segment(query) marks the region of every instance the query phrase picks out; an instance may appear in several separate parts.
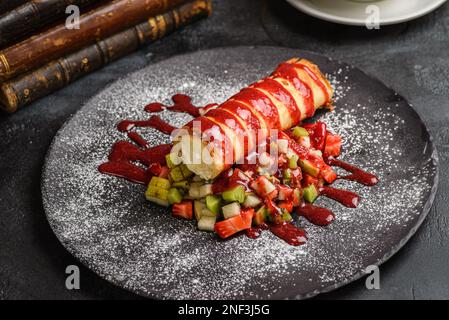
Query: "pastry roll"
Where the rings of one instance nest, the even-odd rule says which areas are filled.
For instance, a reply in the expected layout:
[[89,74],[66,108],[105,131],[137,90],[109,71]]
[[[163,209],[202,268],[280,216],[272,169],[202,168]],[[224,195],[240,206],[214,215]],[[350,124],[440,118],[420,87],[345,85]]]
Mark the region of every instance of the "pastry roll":
[[316,110],[324,106],[330,105],[333,94],[332,86],[316,65],[305,59],[294,58],[280,64],[271,75],[245,88],[220,105],[203,111],[202,115],[189,123],[180,130],[181,134],[175,138],[174,152],[180,155],[180,160],[193,172],[206,180],[215,178],[223,171],[236,163],[241,163],[255,150],[258,142],[268,138],[273,130],[283,131],[314,115]]

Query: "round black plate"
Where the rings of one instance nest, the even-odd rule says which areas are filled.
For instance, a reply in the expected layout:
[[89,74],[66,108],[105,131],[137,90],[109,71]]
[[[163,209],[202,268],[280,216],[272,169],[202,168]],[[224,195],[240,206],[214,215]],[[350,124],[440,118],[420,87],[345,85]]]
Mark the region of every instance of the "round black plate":
[[[362,276],[367,266],[384,262],[402,247],[417,229],[430,209],[437,187],[437,155],[430,136],[419,116],[401,96],[360,70],[316,54],[292,49],[268,47],[223,48],[174,57],[118,80],[87,103],[57,134],[48,154],[43,174],[42,187],[43,200],[49,222],[62,244],[83,263],[104,278],[119,286],[148,297],[185,299],[250,298],[304,298],[337,288]],[[142,109],[148,102],[157,101],[168,103],[172,93],[189,93],[198,105],[223,101],[241,88],[269,74],[279,62],[295,56],[304,57],[317,63],[336,88],[336,112],[317,115],[328,123],[330,128],[345,138],[342,158],[379,175],[380,183],[372,188],[341,180],[335,185],[359,193],[363,199],[358,209],[348,209],[333,201],[319,198],[318,204],[333,209],[337,220],[327,228],[314,226],[301,219],[295,221],[309,232],[309,242],[301,247],[291,246],[267,232],[255,240],[242,236],[221,242],[214,234],[197,231],[194,222],[173,218],[167,209],[148,203],[144,198],[145,187],[117,178],[100,174],[97,170],[98,165],[105,161],[113,142],[127,137],[114,129],[118,121],[126,118],[143,119],[149,116]],[[189,116],[164,111],[161,116],[176,125],[183,125]],[[139,131],[155,145],[169,139],[151,129]]]

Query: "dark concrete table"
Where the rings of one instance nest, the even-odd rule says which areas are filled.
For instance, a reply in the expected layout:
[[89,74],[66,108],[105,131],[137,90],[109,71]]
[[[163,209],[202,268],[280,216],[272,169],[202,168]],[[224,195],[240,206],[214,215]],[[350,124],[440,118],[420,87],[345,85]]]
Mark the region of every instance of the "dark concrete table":
[[53,137],[62,124],[87,100],[109,83],[129,72],[176,54],[221,46],[250,45],[280,45],[316,51],[348,62],[376,76],[408,98],[425,120],[435,138],[441,162],[439,191],[433,208],[423,226],[406,246],[381,268],[381,290],[367,291],[362,280],[334,292],[318,297],[324,299],[414,299],[449,298],[449,252],[447,243],[449,239],[449,50],[449,5],[444,6],[432,14],[412,22],[372,31],[362,28],[340,26],[320,21],[299,13],[281,0],[216,0],[213,16],[111,65],[97,72],[13,115],[0,115],[0,298],[19,299],[46,298],[77,299],[131,298],[136,296],[109,284],[81,266],[81,290],[68,291],[65,287],[65,269],[69,264],[79,264],[59,243],[48,226],[42,206],[40,192],[40,175],[45,154]]

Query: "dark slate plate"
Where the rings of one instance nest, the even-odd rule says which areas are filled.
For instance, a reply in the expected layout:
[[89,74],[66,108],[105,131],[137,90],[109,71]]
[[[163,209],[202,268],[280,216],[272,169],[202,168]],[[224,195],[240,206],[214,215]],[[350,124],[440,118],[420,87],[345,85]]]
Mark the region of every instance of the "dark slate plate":
[[[267,47],[223,48],[175,57],[125,77],[107,88],[90,101],[64,125],[55,138],[47,157],[42,180],[43,201],[51,227],[64,246],[83,263],[104,278],[119,286],[148,297],[209,299],[224,298],[305,298],[334,289],[363,276],[367,266],[384,262],[400,249],[415,232],[429,211],[436,191],[437,181],[437,155],[429,133],[418,115],[404,98],[358,69],[316,54],[291,49]],[[98,173],[97,166],[105,160],[113,142],[126,137],[114,129],[118,121],[127,118],[141,119],[149,116],[142,109],[150,101],[169,102],[170,95],[180,92],[192,95],[196,104],[220,102],[246,85],[269,74],[280,61],[295,56],[305,57],[317,63],[330,78],[337,91],[335,112],[320,115],[333,130],[345,138],[342,158],[377,174],[382,182],[371,188],[341,180],[336,185],[359,193],[363,199],[358,209],[349,209],[327,199],[319,199],[318,204],[332,208],[338,219],[327,228],[314,226],[301,219],[295,221],[309,232],[309,243],[300,247],[290,246],[267,232],[255,241],[243,236],[220,242],[213,234],[197,231],[193,222],[172,218],[168,211],[144,201],[144,187]],[[188,120],[187,116],[164,111],[161,116],[176,125],[182,125]],[[154,145],[169,139],[151,129],[141,131]]]

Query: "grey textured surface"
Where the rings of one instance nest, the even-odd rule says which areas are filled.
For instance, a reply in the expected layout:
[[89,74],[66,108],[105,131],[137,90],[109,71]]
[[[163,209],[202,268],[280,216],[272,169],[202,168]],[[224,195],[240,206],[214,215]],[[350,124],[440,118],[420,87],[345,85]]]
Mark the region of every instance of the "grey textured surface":
[[62,248],[48,226],[42,207],[40,193],[40,175],[44,157],[53,136],[68,117],[86,101],[105,86],[124,74],[178,53],[225,45],[281,45],[316,51],[349,62],[373,74],[405,96],[421,114],[435,138],[440,157],[440,187],[432,210],[421,229],[399,253],[381,268],[381,290],[369,291],[364,288],[364,282],[360,281],[321,297],[350,299],[385,298],[449,298],[449,275],[447,271],[449,227],[448,169],[449,165],[449,119],[448,62],[447,57],[448,45],[449,5],[444,6],[432,14],[412,22],[375,31],[331,25],[304,16],[279,0],[265,1],[246,0],[242,1],[214,1],[215,11],[212,17],[119,61],[55,94],[11,116],[0,115],[0,298],[54,298],[73,299],[132,298],[136,296],[108,284],[86,269],[81,267],[81,290],[69,291],[65,289],[65,266],[79,263]]

